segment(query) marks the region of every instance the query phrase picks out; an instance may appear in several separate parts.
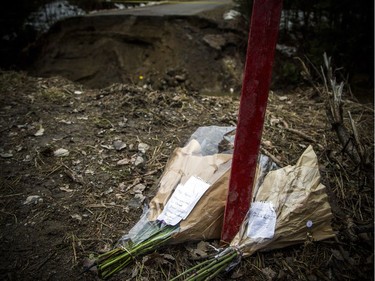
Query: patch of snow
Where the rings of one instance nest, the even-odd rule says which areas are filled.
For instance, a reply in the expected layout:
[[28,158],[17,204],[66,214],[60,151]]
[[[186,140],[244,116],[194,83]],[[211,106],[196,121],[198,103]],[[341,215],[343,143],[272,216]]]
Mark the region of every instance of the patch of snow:
[[297,50],[296,47],[288,46],[281,44],[277,44],[276,47],[277,50],[286,55],[290,57],[291,56],[295,54]]
[[35,205],[44,201],[43,200],[39,195],[31,195],[30,197],[29,195],[23,203],[24,205],[35,204]]
[[40,7],[38,11],[32,13],[28,18],[24,24],[26,26],[32,26],[36,30],[41,32],[45,32],[55,23],[60,20],[64,18],[76,16],[86,14],[83,10],[76,6],[69,4],[69,2],[65,0],[63,1],[55,1],[46,4]]
[[16,39],[17,37],[17,35],[14,31],[13,33],[7,34],[2,37],[2,40],[6,41],[10,41]]
[[234,19],[240,15],[240,12],[234,10],[230,10],[230,11],[224,14],[223,16],[224,20],[230,20]]
[[118,3],[114,3],[114,5],[116,8],[121,10],[126,8],[124,4]]

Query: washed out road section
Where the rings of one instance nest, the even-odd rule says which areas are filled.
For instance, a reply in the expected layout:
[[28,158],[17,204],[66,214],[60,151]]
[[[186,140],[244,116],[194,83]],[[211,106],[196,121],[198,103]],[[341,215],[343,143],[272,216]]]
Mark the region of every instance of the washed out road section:
[[164,2],[160,4],[154,5],[148,5],[143,7],[139,7],[130,9],[112,10],[102,11],[91,14],[87,16],[100,16],[123,15],[148,16],[164,16],[168,15],[179,16],[189,16],[199,14],[199,13],[219,8],[232,3],[231,0],[211,0],[206,1],[192,1],[180,2],[176,1],[168,2]]
[[[106,87],[114,83],[127,83],[150,87],[157,90],[173,87],[210,94],[239,93],[242,79],[243,59],[239,50],[244,37],[242,30],[235,25],[235,20],[227,21],[223,19],[223,15],[234,7],[228,0],[221,1],[190,2],[178,4],[165,4],[127,10],[115,10],[67,19],[56,24],[30,50],[30,73],[36,76],[49,77],[59,75],[93,89]],[[200,13],[205,8],[211,10]],[[197,12],[199,14],[186,16]],[[152,14],[161,16],[149,16]]]

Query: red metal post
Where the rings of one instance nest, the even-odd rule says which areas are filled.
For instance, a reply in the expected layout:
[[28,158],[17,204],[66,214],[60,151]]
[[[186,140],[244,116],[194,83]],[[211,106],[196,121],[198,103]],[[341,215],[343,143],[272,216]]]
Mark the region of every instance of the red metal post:
[[239,114],[236,134],[235,139],[233,160],[228,194],[225,211],[221,240],[227,244],[233,239],[239,228],[250,206],[252,191],[261,139],[264,120],[267,105],[268,95],[271,80],[272,68],[279,27],[282,5],[282,0],[254,0],[249,36],[245,68],[241,96]]

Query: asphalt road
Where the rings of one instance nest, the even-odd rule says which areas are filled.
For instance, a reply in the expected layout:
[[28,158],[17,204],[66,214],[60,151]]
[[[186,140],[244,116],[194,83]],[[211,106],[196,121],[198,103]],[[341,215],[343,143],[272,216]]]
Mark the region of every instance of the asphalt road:
[[196,14],[218,8],[225,5],[232,4],[232,0],[206,0],[204,1],[176,2],[173,1],[169,2],[164,2],[161,4],[147,6],[128,9],[116,10],[111,10],[101,11],[89,14],[88,16],[101,16],[124,15],[149,16],[168,16],[166,15],[183,16],[196,15]]

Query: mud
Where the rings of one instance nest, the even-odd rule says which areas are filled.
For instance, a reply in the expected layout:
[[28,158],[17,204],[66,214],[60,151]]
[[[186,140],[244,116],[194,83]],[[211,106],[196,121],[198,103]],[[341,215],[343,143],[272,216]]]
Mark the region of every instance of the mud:
[[[238,95],[221,97],[203,96],[198,93],[234,92],[238,93],[241,83],[244,36],[241,28],[234,23],[222,23],[221,13],[193,17],[142,18],[132,17],[89,17],[73,18],[57,24],[24,54],[31,74],[51,78],[37,78],[18,72],[0,72],[0,209],[1,235],[0,280],[99,280],[95,271],[82,272],[89,260],[110,249],[140,218],[143,205],[155,195],[157,183],[173,150],[184,145],[192,133],[200,126],[217,125],[236,125],[239,102]],[[332,225],[337,234],[336,238],[321,242],[311,241],[284,249],[257,253],[245,259],[231,272],[219,276],[214,280],[374,280],[373,234],[374,210],[373,191],[374,113],[372,104],[359,104],[345,91],[343,107],[345,127],[351,129],[348,110],[357,124],[360,140],[370,159],[368,166],[356,166],[346,154],[325,115],[327,100],[317,94],[316,89],[304,86],[270,93],[263,132],[261,151],[273,156],[282,166],[293,165],[307,146],[312,145],[318,156],[322,183],[326,185],[334,217]],[[169,246],[138,260],[111,280],[167,280],[197,263],[193,254],[198,247],[196,242]],[[138,202],[130,191],[138,183],[145,185],[144,202]],[[54,156],[61,147],[70,152],[68,156]],[[144,153],[137,150],[142,142],[150,146]],[[120,149],[113,147],[116,141],[126,145]],[[136,164],[139,156],[144,162]]]
[[222,20],[224,9],[220,9],[207,16],[176,16],[152,17],[123,15],[119,16],[89,16],[72,18],[58,23],[33,46],[29,48],[27,53],[29,70],[32,75],[47,77],[54,75],[59,75],[92,88],[99,88],[108,86],[113,83],[127,83],[139,85],[147,84],[156,89],[165,89],[171,87],[180,87],[198,91],[202,93],[227,93],[240,90],[243,67],[244,29],[239,21],[226,21]]
[[[211,97],[198,95],[190,91],[173,89],[160,91],[127,84],[116,84],[100,90],[86,88],[79,84],[57,77],[47,79],[30,77],[22,73],[0,72],[0,181],[0,211],[1,235],[0,280],[100,280],[94,271],[82,273],[89,260],[109,249],[138,221],[142,213],[143,204],[149,202],[155,194],[158,181],[173,150],[184,145],[194,131],[200,126],[217,125],[236,125],[239,99],[235,97]],[[221,275],[215,280],[355,280],[372,280],[373,274],[373,162],[367,169],[359,168],[344,154],[337,137],[326,122],[325,101],[315,96],[312,87],[280,93],[270,93],[263,134],[261,152],[271,154],[282,166],[294,164],[308,145],[312,145],[318,156],[322,181],[326,185],[334,216],[332,223],[338,237],[325,241],[308,243],[274,251],[257,253],[245,259],[230,273]],[[168,246],[139,260],[110,280],[168,280],[196,263],[197,241],[175,246]],[[346,100],[344,104],[344,112],[350,111],[357,124],[360,138],[369,158],[373,160],[373,111],[371,107]],[[142,203],[131,191],[138,183],[145,187]],[[146,152],[139,151],[137,146],[143,142],[150,146]],[[67,149],[68,155],[55,155],[59,149]],[[350,129],[349,118],[345,114],[345,125]],[[115,143],[122,145],[116,150]],[[136,161],[140,156],[144,162]]]

